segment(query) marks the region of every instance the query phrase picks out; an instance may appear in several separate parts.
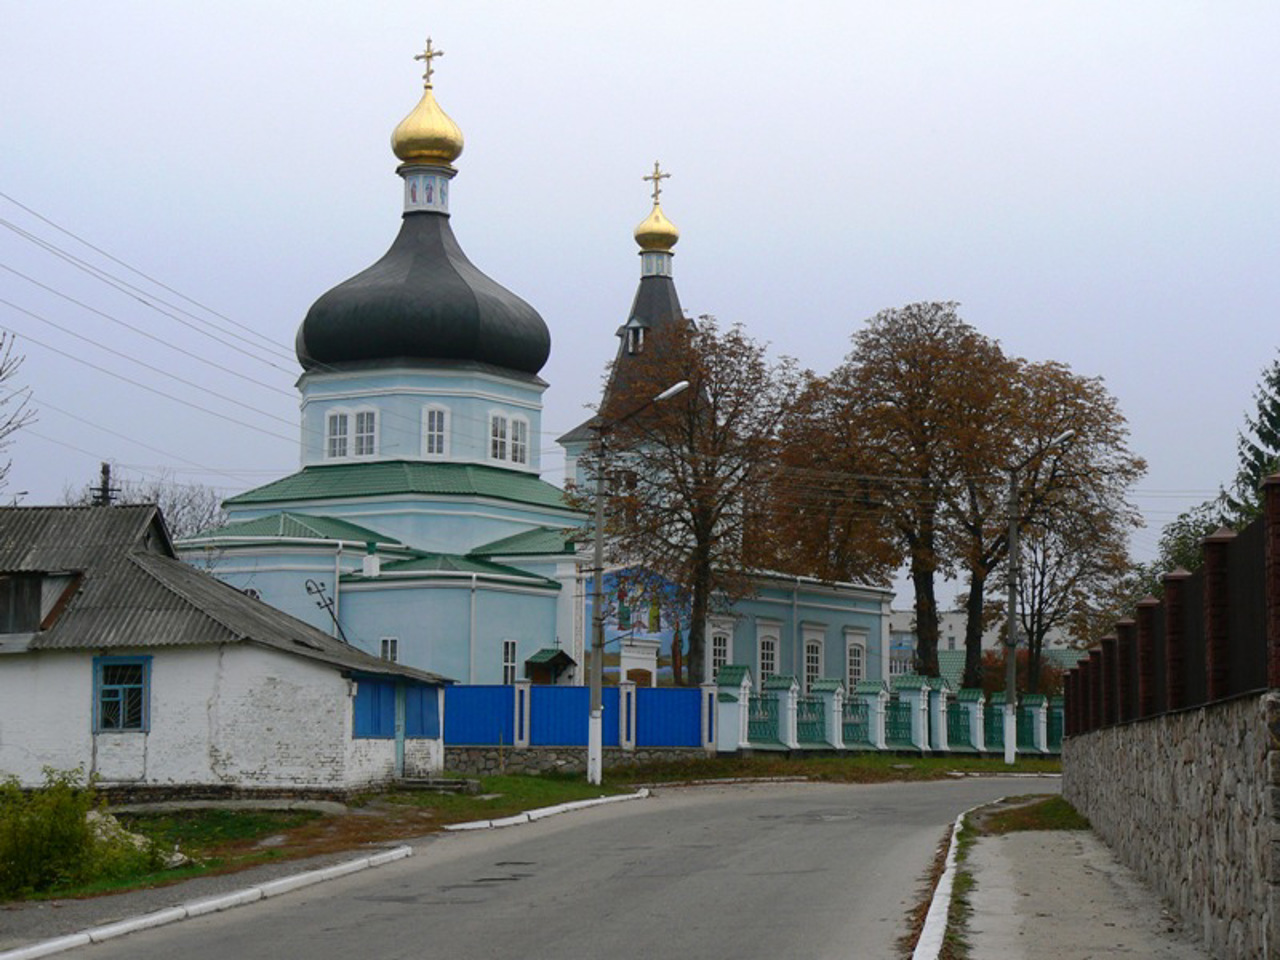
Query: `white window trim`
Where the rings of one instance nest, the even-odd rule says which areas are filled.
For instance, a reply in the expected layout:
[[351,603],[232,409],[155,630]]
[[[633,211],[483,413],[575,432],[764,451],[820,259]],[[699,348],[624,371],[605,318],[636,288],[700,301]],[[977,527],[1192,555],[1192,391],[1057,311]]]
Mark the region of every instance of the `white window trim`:
[[398,663],[398,638],[391,636],[381,637],[380,644],[380,658],[389,662]]
[[850,655],[852,650],[857,649],[860,653],[860,661],[861,675],[857,680],[866,680],[868,664],[867,662],[868,634],[861,631],[845,630],[845,647],[844,676],[847,692],[852,692],[853,686],[856,681],[850,675]]
[[[336,407],[328,409],[325,413],[324,423],[323,456],[324,460],[341,460],[350,459],[352,446],[354,442],[352,427],[351,409],[346,407]],[[332,451],[334,436],[333,424],[340,418],[343,424],[344,453],[336,454]]]
[[[487,420],[487,429],[485,437],[487,459],[492,462],[509,462],[510,450],[510,425],[511,417],[508,412],[500,410],[490,410]],[[494,430],[495,424],[498,420],[502,421],[503,427],[501,452],[496,456],[494,452]]]
[[708,641],[708,653],[705,666],[706,674],[705,681],[714,682],[718,668],[715,662],[715,638],[718,634],[726,637],[724,665],[732,663],[734,634],[734,624],[732,620],[712,620],[708,625],[707,633]]
[[[350,449],[349,458],[363,460],[378,456],[380,452],[380,413],[377,407],[370,405],[362,405],[351,410]],[[372,414],[373,418],[372,445],[372,450],[366,453],[356,453],[358,433],[357,428],[361,414]]]
[[[531,428],[529,419],[520,415],[512,415],[508,418],[508,454],[511,462],[521,466],[529,466],[531,459]],[[523,438],[522,443],[524,455],[522,459],[516,459],[516,438],[518,426],[523,429]]]
[[[756,664],[759,684],[763,683],[768,676],[777,674],[780,655],[780,630],[775,627],[758,627],[757,636]],[[764,644],[771,641],[773,649],[772,655],[773,661],[773,671],[766,672],[764,664]]]
[[[421,451],[423,457],[429,459],[446,459],[450,456],[451,444],[450,430],[451,426],[451,409],[443,404],[433,403],[424,407],[422,413],[422,428]],[[442,438],[441,451],[437,453],[428,452],[429,424],[430,414],[434,412],[442,413]]]
[[502,683],[508,686],[516,681],[517,652],[517,640],[504,639],[502,651]]
[[[812,684],[822,679],[825,648],[824,638],[820,632],[805,629],[803,639],[803,691],[806,695],[810,693]],[[816,648],[817,654],[816,674],[810,677],[810,659],[809,655],[811,647]]]

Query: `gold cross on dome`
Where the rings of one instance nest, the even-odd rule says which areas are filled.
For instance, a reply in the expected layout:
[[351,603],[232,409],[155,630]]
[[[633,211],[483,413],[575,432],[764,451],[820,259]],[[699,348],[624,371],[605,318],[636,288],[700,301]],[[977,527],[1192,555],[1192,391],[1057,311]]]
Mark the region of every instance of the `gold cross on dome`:
[[444,56],[444,51],[432,49],[432,38],[428,37],[426,43],[426,47],[423,53],[415,55],[414,60],[425,60],[425,71],[423,76],[424,84],[424,88],[431,88],[431,79],[434,69],[432,63],[433,58]]
[[653,201],[656,206],[658,204],[661,190],[661,180],[669,178],[672,175],[668,172],[661,172],[659,162],[655,160],[653,173],[642,177],[643,180],[653,182]]

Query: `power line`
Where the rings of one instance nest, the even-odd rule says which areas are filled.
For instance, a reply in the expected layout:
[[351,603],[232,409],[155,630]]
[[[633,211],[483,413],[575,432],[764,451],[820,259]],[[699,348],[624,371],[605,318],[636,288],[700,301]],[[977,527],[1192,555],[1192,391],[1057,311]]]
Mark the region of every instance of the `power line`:
[[273,350],[279,351],[279,346],[256,330],[231,318],[226,316],[156,279],[56,223],[47,217],[0,190],[0,196],[55,229],[122,267],[204,311],[229,323],[259,338]]

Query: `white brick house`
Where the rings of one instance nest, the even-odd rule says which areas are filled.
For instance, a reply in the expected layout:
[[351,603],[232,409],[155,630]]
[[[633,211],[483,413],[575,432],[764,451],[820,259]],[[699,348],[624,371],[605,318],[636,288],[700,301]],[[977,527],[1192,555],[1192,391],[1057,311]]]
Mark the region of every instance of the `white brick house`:
[[442,678],[370,656],[276,610],[177,560],[158,509],[145,506],[0,508],[0,776],[15,776],[25,785],[41,782],[43,767],[83,768],[106,786],[197,788],[210,793],[252,791],[342,792],[439,769],[443,759]]

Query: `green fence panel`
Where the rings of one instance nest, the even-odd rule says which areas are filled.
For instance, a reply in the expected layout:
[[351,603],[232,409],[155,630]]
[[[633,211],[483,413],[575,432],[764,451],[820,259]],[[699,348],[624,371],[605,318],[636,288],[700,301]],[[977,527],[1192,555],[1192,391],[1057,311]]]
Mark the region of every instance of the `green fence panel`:
[[956,702],[952,702],[947,705],[947,730],[949,746],[953,749],[963,749],[972,745],[972,740],[970,728],[970,712],[966,705]]
[[1048,748],[1050,752],[1057,753],[1061,751],[1064,723],[1064,713],[1062,707],[1056,705],[1051,707],[1048,715],[1047,732]]
[[989,701],[987,705],[984,735],[986,750],[1004,750],[1004,706],[993,701]]
[[886,726],[885,737],[887,745],[898,746],[913,746],[912,737],[912,721],[911,714],[912,704],[908,700],[894,698],[888,702],[886,712]]
[[800,697],[797,702],[797,738],[799,742],[813,744],[826,742],[825,733],[825,712],[823,700],[819,697]]
[[779,743],[779,725],[777,696],[769,694],[757,694],[750,697],[748,720],[748,740],[754,743]]
[[1017,737],[1016,742],[1019,750],[1030,751],[1035,749],[1034,734],[1034,720],[1032,708],[1024,707],[1017,711]]
[[868,703],[859,697],[858,699],[846,701],[843,706],[843,740],[846,745],[865,744],[870,744],[871,740]]

